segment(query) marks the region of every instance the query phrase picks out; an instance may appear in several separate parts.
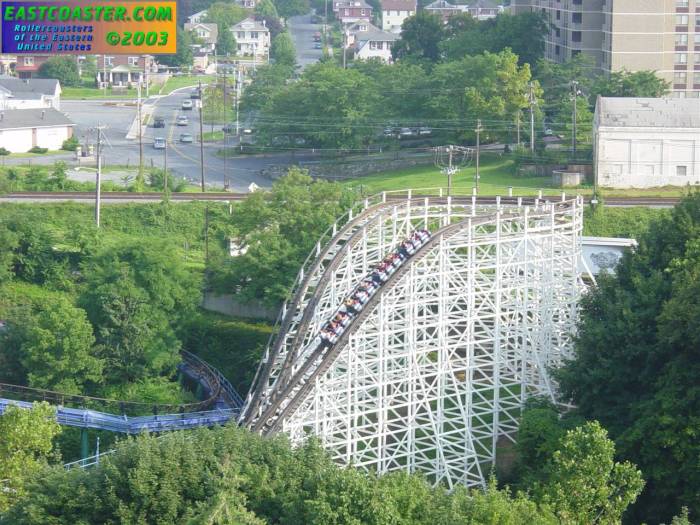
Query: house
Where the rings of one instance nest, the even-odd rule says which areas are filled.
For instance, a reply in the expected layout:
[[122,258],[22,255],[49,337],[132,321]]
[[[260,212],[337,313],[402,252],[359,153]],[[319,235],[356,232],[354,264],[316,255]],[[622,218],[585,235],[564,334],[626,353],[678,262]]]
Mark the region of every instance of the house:
[[236,0],[236,4],[243,8],[248,9],[254,10],[255,9],[257,4],[257,0]]
[[457,5],[451,4],[445,0],[437,0],[423,8],[430,13],[441,17],[446,24],[450,17],[461,14],[468,14],[481,21],[494,18],[499,14],[505,11],[504,6],[495,3],[489,0],[479,0],[467,5]]
[[247,56],[252,56],[267,59],[269,56],[270,40],[270,33],[264,21],[258,21],[251,17],[249,17],[230,28],[237,43],[237,49],[238,55]]
[[391,48],[393,44],[400,36],[395,33],[381,30],[375,26],[366,22],[357,22],[349,27],[347,31],[348,35],[347,43],[349,49],[353,49],[356,59],[365,60],[378,58],[387,63],[392,62]]
[[382,30],[400,34],[403,23],[406,19],[416,14],[416,0],[381,0],[382,16]]
[[18,77],[22,79],[30,79],[36,77],[41,66],[44,63],[51,57],[49,56],[20,55],[16,63],[15,70]]
[[372,7],[363,0],[334,0],[333,5],[333,11],[337,19],[344,25],[362,21],[371,22],[372,18]]
[[193,46],[198,51],[202,51],[211,54],[215,54],[218,37],[218,25],[209,23],[184,23],[184,30],[193,32],[202,43],[193,45]]
[[29,151],[32,147],[40,147],[55,150],[60,149],[64,141],[73,136],[74,123],[64,114],[53,108],[45,109],[17,109],[0,111],[0,146],[14,153],[21,153]]
[[17,55],[0,54],[0,75],[7,75],[13,73],[15,69],[17,61]]
[[193,14],[186,18],[186,22],[191,24],[195,24],[202,23],[206,18],[208,14],[207,10],[203,10],[201,11]]
[[596,104],[593,127],[594,154],[597,183],[600,187],[639,188],[671,185],[683,186],[700,184],[700,98],[613,98],[599,97]]
[[0,110],[17,109],[48,108],[52,108],[60,110],[60,98],[61,92],[60,82],[55,79],[21,79],[10,77],[0,77]]
[[148,80],[149,74],[157,72],[157,65],[153,57],[149,55],[140,55],[136,56],[122,55],[97,55],[97,76],[96,78],[98,86],[102,87],[105,82],[110,86],[134,87],[137,85],[144,85]]

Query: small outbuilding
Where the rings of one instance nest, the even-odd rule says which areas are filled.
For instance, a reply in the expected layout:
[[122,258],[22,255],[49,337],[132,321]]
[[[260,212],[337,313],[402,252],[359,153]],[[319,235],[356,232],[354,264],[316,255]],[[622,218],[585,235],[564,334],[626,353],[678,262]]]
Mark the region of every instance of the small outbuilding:
[[639,188],[665,186],[683,186],[700,184],[700,98],[614,98],[598,97],[594,118],[594,159],[598,186],[604,187],[625,188]]
[[4,148],[13,153],[22,153],[27,152],[34,147],[46,148],[50,150],[56,150],[60,149],[64,141],[72,137],[75,124],[64,114],[53,108],[33,109],[0,110],[0,147]]

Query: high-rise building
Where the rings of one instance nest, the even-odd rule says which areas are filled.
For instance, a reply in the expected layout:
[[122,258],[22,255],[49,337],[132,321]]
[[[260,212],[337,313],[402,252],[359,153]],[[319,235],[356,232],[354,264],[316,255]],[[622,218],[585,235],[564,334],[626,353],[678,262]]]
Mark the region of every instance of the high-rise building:
[[545,58],[559,62],[567,60],[579,53],[584,53],[592,57],[596,68],[607,72],[625,70],[631,71],[652,70],[671,83],[672,92],[676,96],[700,97],[700,0],[513,0],[513,13],[530,11],[541,12],[549,19],[551,29],[546,38]]

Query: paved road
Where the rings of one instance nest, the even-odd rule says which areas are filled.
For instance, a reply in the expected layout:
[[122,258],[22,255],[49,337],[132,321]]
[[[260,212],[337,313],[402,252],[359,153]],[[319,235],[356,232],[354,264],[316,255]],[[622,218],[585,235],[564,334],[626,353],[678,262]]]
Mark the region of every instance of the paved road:
[[[163,137],[168,139],[168,168],[174,174],[199,184],[200,178],[200,148],[198,143],[183,144],[178,141],[181,133],[191,133],[195,138],[199,135],[198,110],[183,111],[181,107],[183,100],[189,100],[190,88],[162,97],[152,97],[144,102],[145,106],[153,106],[153,117],[164,117],[167,127],[156,129],[149,125],[143,134],[145,166],[163,167],[164,161],[164,151],[153,149],[153,138]],[[106,138],[105,161],[107,165],[122,165],[137,166],[139,161],[138,140],[125,138],[136,117],[137,109],[134,101],[62,101],[62,108],[76,124],[76,134],[83,143],[86,134],[94,144],[94,128],[98,123],[107,127],[104,133]],[[204,144],[205,180],[214,186],[223,186],[225,174],[230,181],[230,190],[240,192],[247,191],[249,185],[253,182],[260,187],[270,187],[270,181],[259,175],[260,170],[269,165],[291,164],[313,158],[298,155],[294,158],[289,154],[276,154],[261,156],[246,156],[225,161],[214,154],[221,148],[221,143]],[[51,164],[58,160],[73,161],[72,153],[60,153],[55,155],[31,158],[31,164]],[[175,120],[179,114],[187,115],[190,121],[187,126],[175,126]],[[5,164],[26,164],[30,158],[4,159]],[[211,131],[213,126],[205,126],[204,132]],[[234,138],[230,137],[229,144],[234,144]],[[213,128],[220,129],[220,125]]]
[[297,55],[297,63],[303,68],[318,61],[322,56],[322,49],[315,49],[313,38],[314,32],[321,32],[321,25],[311,23],[311,14],[290,17],[288,23],[289,29],[294,43]]

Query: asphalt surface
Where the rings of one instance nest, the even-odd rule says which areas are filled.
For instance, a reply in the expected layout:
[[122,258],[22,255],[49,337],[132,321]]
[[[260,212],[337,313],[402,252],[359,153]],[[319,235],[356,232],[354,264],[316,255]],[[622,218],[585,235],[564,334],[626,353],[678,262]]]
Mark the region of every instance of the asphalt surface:
[[[183,111],[181,105],[184,100],[190,100],[191,87],[163,97],[152,97],[144,101],[144,107],[153,106],[153,111],[148,126],[144,128],[143,137],[144,163],[146,167],[164,167],[165,151],[152,148],[155,136],[168,139],[167,158],[169,172],[196,184],[200,184],[200,146],[198,142],[187,144],[179,143],[181,133],[191,133],[196,141],[199,134],[199,110]],[[87,135],[90,143],[95,143],[95,128],[98,124],[104,127],[105,147],[104,153],[105,165],[123,165],[134,167],[139,164],[139,143],[137,137],[129,140],[127,136],[138,114],[135,101],[82,100],[78,101],[62,101],[62,109],[76,124],[75,133],[83,144]],[[272,181],[260,175],[260,170],[270,165],[294,165],[297,161],[314,158],[310,156],[300,155],[293,156],[288,153],[228,158],[226,162],[215,154],[223,145],[219,143],[205,143],[204,152],[205,178],[207,185],[221,187],[225,178],[229,180],[229,190],[236,192],[247,192],[251,182],[262,188],[270,187]],[[73,159],[73,153],[62,153],[26,158],[14,158],[4,159],[4,164],[52,164],[59,159],[71,163]],[[167,123],[165,128],[153,128],[152,124],[155,117],[163,117]],[[188,116],[189,122],[187,126],[176,126],[175,121],[180,114]],[[220,129],[221,126],[204,125],[204,132]],[[236,144],[236,137],[229,137],[229,147]]]
[[311,14],[292,17],[288,20],[288,27],[295,46],[297,57],[297,62],[300,66],[302,70],[307,66],[316,62],[322,57],[322,49],[315,49],[315,43],[313,40],[314,33],[321,32],[322,28],[320,24],[313,24],[311,21]]

